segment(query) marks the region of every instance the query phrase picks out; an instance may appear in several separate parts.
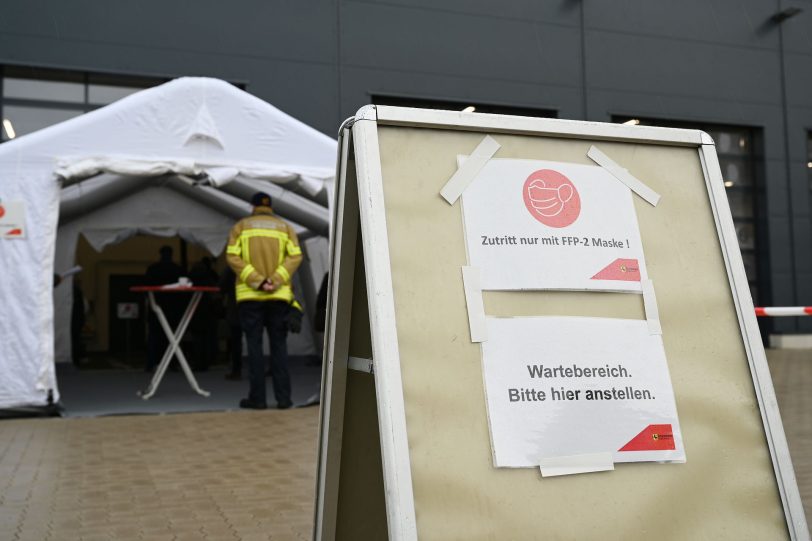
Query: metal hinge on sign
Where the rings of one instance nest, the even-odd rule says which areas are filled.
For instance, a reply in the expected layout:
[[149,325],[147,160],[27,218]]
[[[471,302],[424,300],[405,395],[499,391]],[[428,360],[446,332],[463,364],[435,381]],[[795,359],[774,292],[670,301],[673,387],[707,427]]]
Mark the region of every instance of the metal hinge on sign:
[[374,368],[372,359],[367,359],[355,357],[348,357],[348,368],[352,370],[368,373],[374,375]]

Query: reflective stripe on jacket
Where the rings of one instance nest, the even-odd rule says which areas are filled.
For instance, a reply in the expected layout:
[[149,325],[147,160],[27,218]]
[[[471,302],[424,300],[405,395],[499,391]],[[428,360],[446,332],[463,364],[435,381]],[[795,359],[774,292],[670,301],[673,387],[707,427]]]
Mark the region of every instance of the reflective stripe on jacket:
[[[234,225],[230,232],[227,248],[227,262],[236,275],[236,302],[251,300],[267,301],[272,300],[293,301],[293,295],[290,279],[302,261],[302,254],[295,231],[288,223],[272,214],[271,207],[255,207],[252,215],[241,220]],[[272,292],[261,291],[260,286],[267,279],[278,287]]]

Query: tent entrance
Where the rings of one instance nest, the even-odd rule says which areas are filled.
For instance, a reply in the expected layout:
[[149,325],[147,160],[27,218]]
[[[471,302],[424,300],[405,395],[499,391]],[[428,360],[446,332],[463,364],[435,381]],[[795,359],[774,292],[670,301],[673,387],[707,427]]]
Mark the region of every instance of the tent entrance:
[[143,275],[110,275],[108,285],[108,328],[109,344],[108,351],[110,356],[125,359],[125,363],[129,365],[136,363],[146,354],[146,335],[144,331],[146,324],[146,314],[143,308],[143,300],[139,294],[131,292],[130,287],[143,284]]
[[[214,334],[216,338],[214,355],[206,371],[200,371],[199,357],[204,333],[191,324],[181,346],[201,388],[211,392],[210,398],[193,393],[182,372],[167,371],[155,396],[146,401],[137,396],[137,391],[146,389],[152,376],[145,368],[147,356],[149,324],[145,295],[128,291],[132,285],[143,285],[147,267],[158,260],[161,246],[172,247],[174,261],[194,280],[195,268],[205,257],[210,258],[214,270],[221,275],[226,265],[223,254],[214,259],[206,248],[175,235],[167,237],[141,234],[121,235],[125,239],[105,245],[101,251],[96,251],[90,240],[98,240],[100,233],[90,229],[77,235],[74,263],[84,268],[76,278],[81,294],[77,297],[86,311],[80,337],[82,353],[77,367],[69,359],[56,365],[64,416],[92,416],[118,414],[210,411],[234,409],[247,392],[248,380],[233,381],[223,378],[231,369],[228,323],[221,316],[218,297],[210,297],[216,317]],[[321,371],[308,331],[288,337],[289,367],[292,379],[294,402],[303,404],[318,391]],[[69,333],[73,324],[55,330]],[[243,376],[247,375],[247,363],[243,361]],[[302,284],[297,275],[294,283]],[[58,288],[72,287],[66,283]],[[177,365],[174,359],[170,367]]]
[[[132,285],[145,285],[145,274],[149,265],[158,261],[160,248],[165,245],[172,249],[174,262],[182,268],[182,274],[188,277],[191,267],[202,262],[203,258],[210,259],[215,270],[220,272],[225,264],[222,257],[214,258],[201,246],[187,242],[178,236],[164,237],[137,234],[120,242],[106,246],[101,252],[97,252],[90,243],[85,234],[81,234],[77,242],[75,262],[83,268],[78,279],[79,291],[75,286],[73,303],[84,303],[84,322],[81,335],[71,336],[71,343],[78,336],[85,354],[84,358],[70,360],[80,368],[141,368],[145,367],[147,338],[147,308],[145,296],[128,290]],[[82,307],[73,306],[70,326],[75,330],[75,319],[81,316]],[[77,350],[77,346],[71,345],[71,357]],[[220,362],[219,350],[214,358]],[[191,335],[187,335],[186,340],[191,340]]]

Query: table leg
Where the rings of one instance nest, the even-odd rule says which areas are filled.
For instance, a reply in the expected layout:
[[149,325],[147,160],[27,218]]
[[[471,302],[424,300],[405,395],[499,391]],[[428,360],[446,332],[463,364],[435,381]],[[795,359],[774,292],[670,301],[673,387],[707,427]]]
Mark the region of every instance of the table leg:
[[173,356],[177,356],[179,362],[193,390],[203,396],[209,396],[210,393],[200,388],[180,347],[180,343],[191,320],[195,310],[202,296],[202,292],[198,291],[194,292],[185,312],[175,332],[173,332],[162,310],[155,300],[153,292],[148,292],[150,305],[167,337],[169,344],[155,373],[147,390],[140,394],[144,400],[151,398],[155,393],[171,361]]
[[181,340],[185,332],[202,297],[203,293],[197,290],[193,295],[180,323],[176,332],[177,337],[176,342],[177,346],[175,350],[175,354],[188,381],[193,390],[199,394],[206,397],[211,396],[209,392],[201,389],[196,380],[185,356],[180,346]]
[[164,375],[173,354],[172,334],[163,311],[155,300],[153,292],[149,290],[148,296],[150,307],[156,316],[164,332],[170,341],[154,373],[150,383],[146,391],[142,392],[138,392],[144,400],[151,398],[156,391]]

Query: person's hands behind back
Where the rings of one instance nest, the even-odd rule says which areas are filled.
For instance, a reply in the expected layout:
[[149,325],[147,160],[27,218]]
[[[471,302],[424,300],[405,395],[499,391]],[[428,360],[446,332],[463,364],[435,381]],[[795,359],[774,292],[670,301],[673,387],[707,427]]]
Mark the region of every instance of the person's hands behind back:
[[277,288],[271,281],[267,280],[266,280],[262,283],[261,288],[262,290],[268,292],[272,292],[276,290]]

